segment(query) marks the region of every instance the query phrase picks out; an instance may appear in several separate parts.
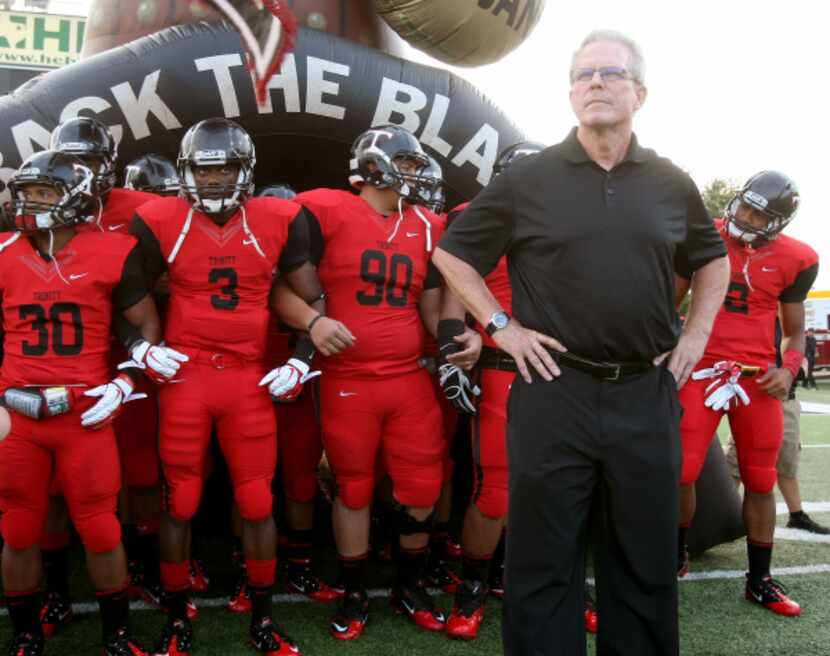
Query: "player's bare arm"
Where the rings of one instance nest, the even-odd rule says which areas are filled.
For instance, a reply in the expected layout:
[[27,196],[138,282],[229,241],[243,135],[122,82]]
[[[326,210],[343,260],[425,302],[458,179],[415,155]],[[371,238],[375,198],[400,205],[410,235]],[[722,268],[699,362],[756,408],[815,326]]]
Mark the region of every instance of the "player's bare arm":
[[[780,303],[779,315],[782,331],[782,339],[781,350],[785,355],[789,352],[793,353],[793,364],[799,367],[803,356],[805,345],[805,311],[803,303]],[[785,400],[794,379],[794,375],[785,362],[782,367],[771,367],[759,378],[758,383],[764,391],[771,395]]]

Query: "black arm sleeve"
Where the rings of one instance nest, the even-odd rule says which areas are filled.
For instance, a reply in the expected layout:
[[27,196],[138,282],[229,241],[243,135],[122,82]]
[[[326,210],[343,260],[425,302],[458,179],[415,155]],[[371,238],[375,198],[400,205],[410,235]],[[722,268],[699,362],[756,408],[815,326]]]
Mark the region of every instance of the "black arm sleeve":
[[309,210],[305,207],[305,216],[307,221],[309,244],[309,254],[310,260],[314,266],[318,266],[324,254],[325,244],[322,234],[322,232],[318,218]]
[[158,239],[138,213],[132,220],[129,232],[138,239],[146,285],[147,289],[153,289],[158,279],[167,268],[166,259],[162,253]]
[[680,276],[687,279],[691,279],[695,271],[715,259],[726,256],[726,248],[704,204],[701,196],[695,184],[691,178],[687,178],[686,206],[687,218],[687,231],[686,240],[679,245],[675,253],[675,272]]
[[424,290],[434,289],[440,286],[443,279],[440,272],[430,259],[424,284]]
[[140,247],[136,244],[130,252],[125,261],[120,280],[112,292],[112,305],[116,311],[121,312],[134,305],[148,294]]
[[439,247],[462,260],[471,266],[483,277],[490,273],[496,266],[499,260],[508,250],[515,228],[515,214],[513,206],[513,196],[509,170],[493,178],[488,186],[478,194],[468,207],[456,218],[448,224],[448,228],[439,242]]
[[816,279],[818,271],[819,265],[817,262],[809,267],[800,271],[795,280],[791,285],[782,291],[779,297],[779,301],[783,303],[802,303],[806,298]]
[[278,268],[282,276],[297,269],[309,260],[309,250],[308,223],[305,217],[306,210],[302,207],[289,224],[287,239],[279,259]]

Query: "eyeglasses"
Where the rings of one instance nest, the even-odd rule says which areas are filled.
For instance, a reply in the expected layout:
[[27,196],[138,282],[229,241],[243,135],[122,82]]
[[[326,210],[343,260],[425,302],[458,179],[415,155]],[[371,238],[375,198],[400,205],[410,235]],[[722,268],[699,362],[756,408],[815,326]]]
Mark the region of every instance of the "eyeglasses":
[[608,83],[619,82],[624,80],[633,79],[629,72],[625,68],[609,66],[608,67],[592,68],[581,68],[571,71],[571,83],[586,83],[592,81],[597,72],[604,83]]

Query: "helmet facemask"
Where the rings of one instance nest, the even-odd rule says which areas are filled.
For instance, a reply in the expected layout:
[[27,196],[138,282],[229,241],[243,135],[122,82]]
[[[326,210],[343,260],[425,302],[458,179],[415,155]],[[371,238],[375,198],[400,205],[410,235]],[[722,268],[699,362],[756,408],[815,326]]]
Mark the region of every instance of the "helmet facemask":
[[[727,207],[726,215],[727,230],[730,236],[746,243],[751,244],[761,240],[768,241],[774,240],[778,235],[793,219],[794,215],[786,217],[767,208],[766,198],[750,190],[746,190],[738,194],[732,199]],[[762,228],[757,228],[739,219],[738,212],[741,205],[751,208],[764,215],[767,219],[766,225]]]
[[[65,181],[42,173],[36,168],[24,168],[17,172],[9,183],[9,188],[13,198],[11,205],[13,212],[12,218],[16,230],[27,233],[52,230],[57,228],[87,222],[93,214],[95,202],[94,185],[94,176],[91,170],[84,166],[79,166],[79,174],[71,187]],[[24,188],[34,184],[52,187],[56,191],[59,197],[55,203],[49,203],[30,200],[25,198]]]

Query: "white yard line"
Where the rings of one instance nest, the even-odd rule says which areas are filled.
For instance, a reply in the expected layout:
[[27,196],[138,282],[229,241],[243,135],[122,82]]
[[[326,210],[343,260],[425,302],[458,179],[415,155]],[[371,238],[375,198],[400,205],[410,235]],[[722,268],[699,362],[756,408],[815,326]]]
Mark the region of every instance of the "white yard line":
[[[830,512],[830,501],[821,501],[817,502],[803,502],[802,506],[802,510],[807,513],[823,513]],[[787,515],[789,512],[785,503],[781,502],[776,504],[776,515]]]
[[802,448],[830,448],[830,444],[802,444]]
[[[744,579],[746,570],[716,570],[705,572],[691,572],[679,582],[689,582],[703,580],[713,580]],[[816,565],[775,568],[772,574],[776,577],[798,575],[830,573],[830,564],[818,564]],[[273,602],[282,604],[313,603],[309,598],[299,594],[277,594],[273,596]],[[228,601],[227,597],[211,597],[207,598],[194,598],[193,601],[198,608],[211,608],[224,607]],[[98,611],[98,603],[86,602],[79,602],[72,605],[74,614],[90,614]],[[154,606],[139,601],[130,603],[131,611],[157,610]],[[389,598],[389,589],[374,589],[368,591],[368,597],[373,598]],[[8,612],[6,608],[0,608],[0,616],[7,616]],[[594,579],[586,579],[589,583],[594,584]],[[431,590],[434,594],[439,591]]]

